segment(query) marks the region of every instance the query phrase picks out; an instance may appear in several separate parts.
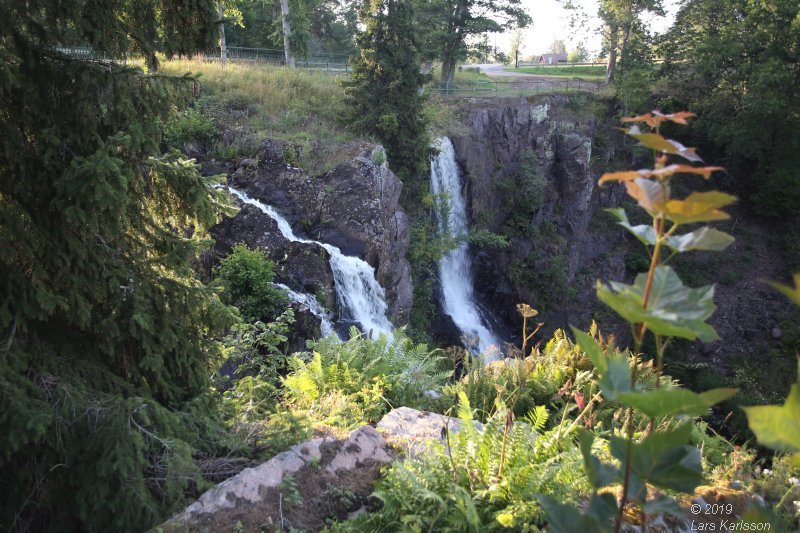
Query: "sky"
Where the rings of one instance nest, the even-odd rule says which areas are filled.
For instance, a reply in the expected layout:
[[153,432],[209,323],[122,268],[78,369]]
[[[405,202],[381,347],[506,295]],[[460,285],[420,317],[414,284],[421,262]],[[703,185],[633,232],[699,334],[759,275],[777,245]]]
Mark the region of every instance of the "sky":
[[[589,17],[586,29],[570,28],[569,24],[571,13],[564,9],[559,0],[522,0],[524,6],[533,19],[533,25],[525,30],[523,44],[520,56],[538,55],[545,52],[554,39],[563,39],[569,52],[582,40],[594,58],[601,47],[600,37],[595,30],[601,25],[597,14],[597,0],[578,0],[584,11]],[[644,20],[654,32],[659,33],[666,31],[673,20],[678,8],[678,0],[664,0],[667,17],[645,16]],[[491,45],[496,37],[497,48],[508,53],[511,47],[511,32],[489,36]]]

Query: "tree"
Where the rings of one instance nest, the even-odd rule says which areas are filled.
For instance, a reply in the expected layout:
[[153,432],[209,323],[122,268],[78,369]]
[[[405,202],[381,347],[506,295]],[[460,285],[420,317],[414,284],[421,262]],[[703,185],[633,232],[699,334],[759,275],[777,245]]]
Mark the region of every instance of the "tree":
[[643,13],[647,12],[659,15],[664,15],[662,0],[600,0],[599,4],[598,13],[603,22],[602,32],[605,52],[608,58],[606,74],[606,82],[611,83],[615,79],[618,60],[624,56],[629,42],[634,32],[643,28],[640,17]]
[[758,215],[775,218],[787,217],[788,221],[797,221],[797,206],[800,201],[800,133],[800,23],[800,6],[795,0],[768,0],[758,5],[742,0],[691,0],[681,8],[671,29],[664,37],[660,50],[665,59],[661,74],[668,80],[672,99],[698,113],[697,126],[704,139],[712,142],[715,151],[719,152],[729,173],[730,185]]
[[590,55],[583,42],[581,42],[576,45],[575,49],[568,54],[568,61],[572,63],[580,63],[588,61],[590,59]]
[[243,28],[242,13],[238,8],[234,0],[217,0],[217,7],[219,30],[220,57],[223,65],[227,64],[227,45],[225,31],[225,23],[230,22]]
[[289,4],[288,0],[279,0],[281,9],[281,22],[283,37],[283,44],[285,56],[285,64],[291,68],[295,68],[295,61],[292,49],[292,27],[290,19]]
[[518,59],[519,53],[523,50],[524,32],[524,28],[517,28],[512,35],[510,57],[515,59],[515,68]]
[[232,322],[231,309],[221,303],[213,290],[196,280],[190,262],[206,244],[206,228],[216,220],[221,198],[192,162],[175,152],[161,153],[162,125],[169,120],[176,106],[191,99],[194,79],[144,75],[141,70],[112,63],[79,61],[57,52],[58,45],[83,43],[111,57],[144,54],[155,67],[157,54],[184,55],[213,47],[218,17],[214,0],[139,1],[134,3],[32,0],[0,3],[0,115],[2,119],[0,158],[0,487],[0,525],[5,529],[39,531],[146,530],[184,503],[187,489],[204,485],[193,455],[223,453],[214,441],[215,418],[206,398],[210,359],[221,354],[219,343],[210,340]]
[[566,46],[563,40],[556,39],[548,46],[547,53],[550,54],[566,54]]
[[358,36],[360,54],[354,62],[351,78],[343,82],[348,110],[345,120],[355,130],[377,137],[385,146],[391,168],[409,185],[414,185],[421,177],[426,175],[430,142],[426,132],[427,123],[423,113],[424,95],[418,90],[429,78],[420,72],[420,54],[416,38],[414,11],[410,0],[364,0],[359,16],[365,30]]
[[[476,40],[471,37],[491,33],[499,33],[519,27],[527,27],[531,22],[531,18],[523,9],[521,0],[416,0],[418,10],[420,14],[415,31],[421,35],[423,58],[435,57],[442,61],[441,82],[447,83],[453,80],[457,62],[466,58],[470,51],[482,48],[479,43],[467,44]],[[486,45],[482,52],[492,51]]]

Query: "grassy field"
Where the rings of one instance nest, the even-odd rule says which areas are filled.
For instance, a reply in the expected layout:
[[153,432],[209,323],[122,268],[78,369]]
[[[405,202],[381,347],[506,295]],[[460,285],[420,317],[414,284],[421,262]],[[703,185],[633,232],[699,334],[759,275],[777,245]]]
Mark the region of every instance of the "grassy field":
[[202,94],[196,105],[200,107],[202,114],[211,118],[223,134],[215,143],[213,150],[218,157],[228,159],[253,155],[265,137],[293,142],[300,147],[301,160],[296,163],[313,172],[322,172],[348,156],[338,152],[358,144],[361,140],[342,125],[339,120],[344,112],[343,91],[336,76],[312,71],[294,70],[267,64],[228,64],[224,69],[220,63],[191,60],[175,60],[162,62],[160,74],[181,75],[189,73],[198,77],[202,88]]
[[567,77],[579,77],[585,79],[600,79],[604,78],[606,70],[604,66],[530,66],[514,69],[512,66],[505,69],[510,72],[515,72],[540,75],[544,76]]

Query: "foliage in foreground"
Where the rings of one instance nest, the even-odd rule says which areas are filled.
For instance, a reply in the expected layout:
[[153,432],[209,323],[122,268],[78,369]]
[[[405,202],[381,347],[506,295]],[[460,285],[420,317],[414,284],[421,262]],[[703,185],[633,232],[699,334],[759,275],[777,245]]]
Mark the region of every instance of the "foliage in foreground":
[[0,453],[0,523],[5,530],[144,530],[185,501],[186,494],[202,486],[202,469],[194,459],[230,451],[230,445],[207,397],[209,360],[221,352],[218,343],[208,340],[234,321],[232,311],[194,277],[190,262],[206,244],[207,228],[216,221],[222,200],[193,164],[174,152],[161,154],[162,124],[192,96],[193,80],[144,75],[140,69],[71,60],[55,51],[61,43],[79,41],[114,55],[143,53],[154,67],[156,52],[188,54],[211,45],[215,17],[213,1],[120,3],[114,2],[4,2],[0,7],[0,114],[3,126],[0,154]]

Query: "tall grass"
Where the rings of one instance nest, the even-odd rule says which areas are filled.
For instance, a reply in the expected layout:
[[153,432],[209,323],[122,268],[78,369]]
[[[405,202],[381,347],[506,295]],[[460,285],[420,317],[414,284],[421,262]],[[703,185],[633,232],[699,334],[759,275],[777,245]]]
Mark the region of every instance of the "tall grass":
[[228,159],[253,155],[262,141],[267,138],[287,141],[295,145],[293,162],[311,172],[322,172],[353,155],[352,150],[358,138],[341,124],[340,119],[344,111],[343,90],[336,76],[319,72],[290,69],[277,65],[230,63],[224,67],[218,62],[181,59],[162,62],[160,73],[168,75],[183,75],[189,73],[197,77],[201,85],[202,95],[197,104],[205,115],[210,117],[224,133],[215,143],[213,150],[218,157]]
[[301,103],[326,116],[331,116],[340,107],[343,91],[338,82],[338,76],[261,63],[231,63],[223,67],[219,61],[212,62],[182,59],[163,62],[161,72],[165,74],[178,75],[189,73],[199,76],[203,88],[227,102],[244,102],[257,104],[261,111],[271,114],[278,114]]

